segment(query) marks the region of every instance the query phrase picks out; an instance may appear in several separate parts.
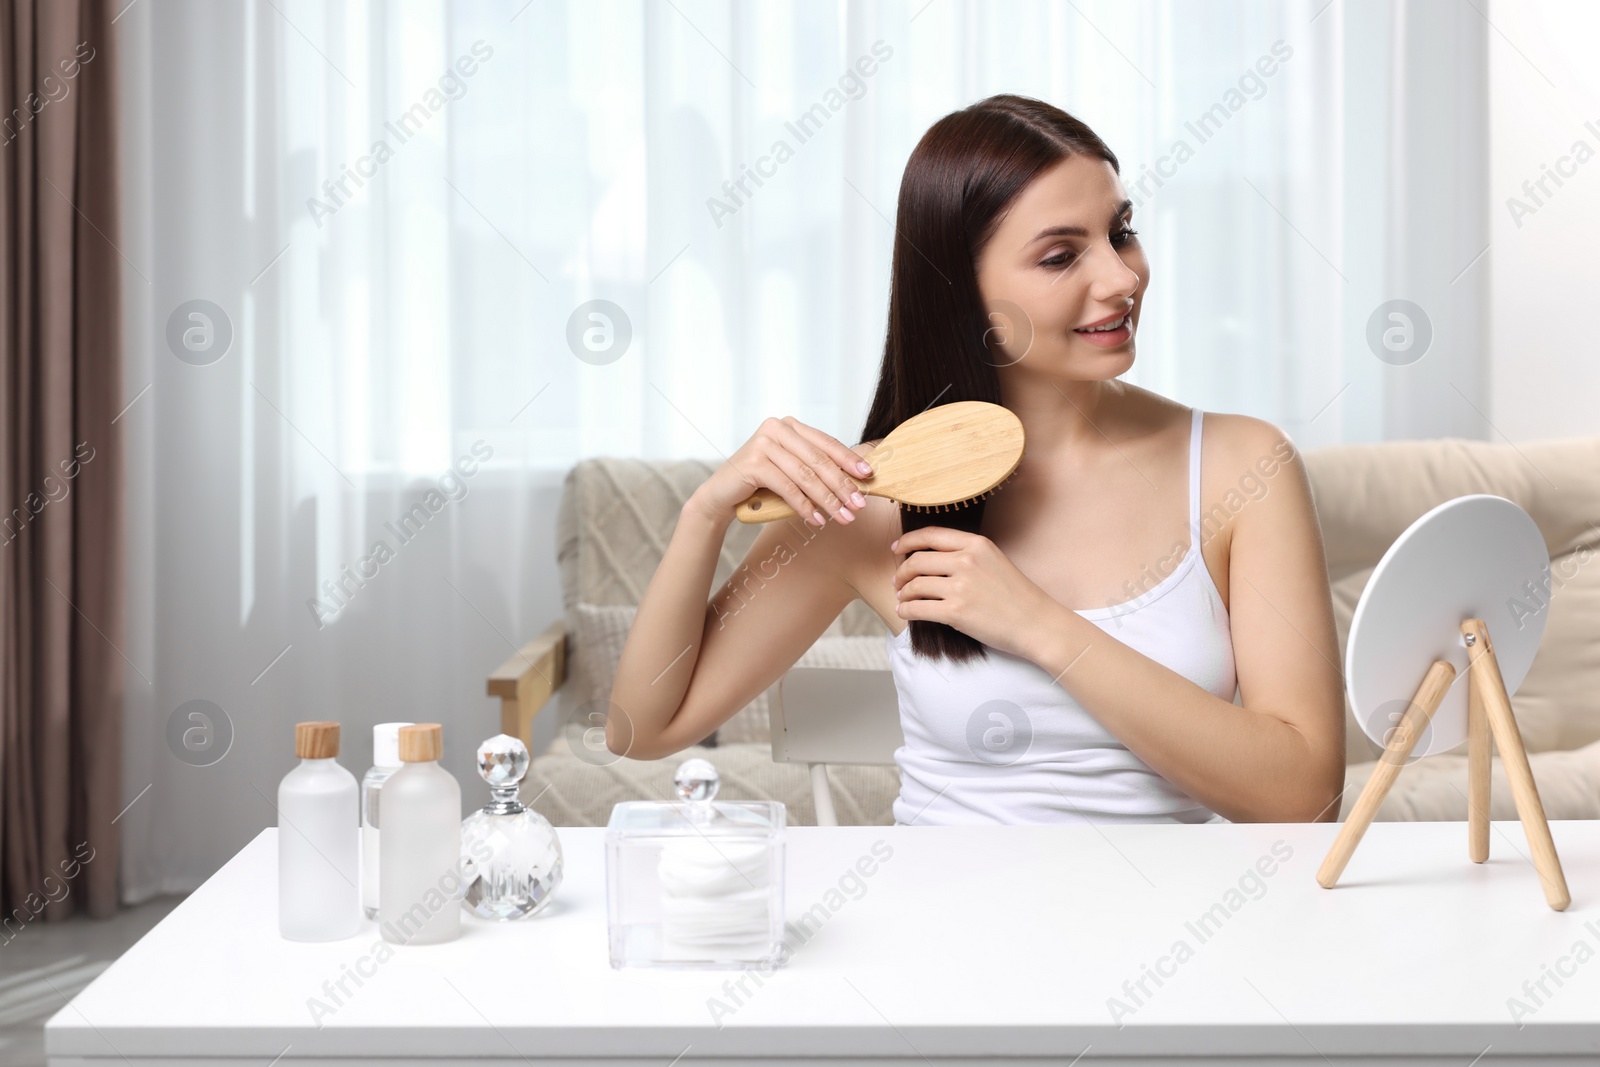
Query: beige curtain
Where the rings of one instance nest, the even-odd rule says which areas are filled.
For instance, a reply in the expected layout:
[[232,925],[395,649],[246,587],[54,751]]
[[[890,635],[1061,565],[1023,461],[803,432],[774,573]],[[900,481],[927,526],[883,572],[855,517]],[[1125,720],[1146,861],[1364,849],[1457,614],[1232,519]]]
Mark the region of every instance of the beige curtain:
[[10,0],[0,6],[0,510],[0,916],[7,941],[33,922],[58,920],[81,908],[98,917],[115,911],[119,815],[125,803],[120,781],[122,687],[122,451],[117,420],[124,403],[121,368],[114,54],[115,0]]

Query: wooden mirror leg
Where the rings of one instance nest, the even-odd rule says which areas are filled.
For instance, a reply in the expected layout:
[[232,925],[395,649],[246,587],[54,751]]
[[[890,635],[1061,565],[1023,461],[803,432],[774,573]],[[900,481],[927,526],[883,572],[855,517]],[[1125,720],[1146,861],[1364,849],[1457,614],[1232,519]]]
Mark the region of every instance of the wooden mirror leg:
[[1317,873],[1317,882],[1326,889],[1334,886],[1408,757],[1455,677],[1454,667],[1446,661],[1436,659],[1429,669],[1385,747],[1384,753],[1335,839]]
[[1468,789],[1469,856],[1474,863],[1483,863],[1489,858],[1489,820],[1492,747],[1486,710],[1479,690],[1478,677],[1470,672],[1466,681],[1468,692]]
[[1565,910],[1571,899],[1527,757],[1486,627],[1481,619],[1469,619],[1462,623],[1462,632],[1474,637],[1469,649],[1469,679],[1486,708],[1488,721],[1511,786],[1518,813],[1531,849],[1533,862],[1549,906],[1555,910]]

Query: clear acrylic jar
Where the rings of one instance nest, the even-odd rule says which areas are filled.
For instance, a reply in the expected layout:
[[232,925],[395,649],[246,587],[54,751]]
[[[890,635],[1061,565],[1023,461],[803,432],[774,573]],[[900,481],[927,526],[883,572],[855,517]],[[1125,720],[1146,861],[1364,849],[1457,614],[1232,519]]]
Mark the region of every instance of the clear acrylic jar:
[[608,936],[611,966],[767,970],[783,964],[786,808],[779,801],[717,802],[718,773],[706,759],[691,759],[679,766],[675,779],[680,802],[629,801],[615,804],[608,822],[606,842]]

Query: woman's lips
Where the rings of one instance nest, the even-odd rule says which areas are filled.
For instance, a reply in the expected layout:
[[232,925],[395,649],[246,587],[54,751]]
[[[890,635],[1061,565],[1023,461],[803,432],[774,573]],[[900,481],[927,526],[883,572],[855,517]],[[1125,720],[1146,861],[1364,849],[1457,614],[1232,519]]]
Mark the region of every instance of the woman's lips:
[[1123,314],[1120,319],[1110,320],[1120,324],[1111,330],[1103,327],[1093,328],[1079,328],[1073,332],[1084,340],[1099,347],[1111,348],[1119,346],[1130,340],[1132,335],[1131,311]]

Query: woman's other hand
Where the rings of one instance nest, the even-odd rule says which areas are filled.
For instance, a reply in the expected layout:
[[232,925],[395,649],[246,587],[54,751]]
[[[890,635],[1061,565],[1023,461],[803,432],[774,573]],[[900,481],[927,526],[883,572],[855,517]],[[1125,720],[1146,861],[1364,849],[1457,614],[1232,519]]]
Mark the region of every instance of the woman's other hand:
[[891,550],[907,554],[893,576],[898,615],[909,622],[918,619],[945,623],[989,646],[1029,660],[1036,653],[1028,640],[1060,606],[1016,567],[989,537],[936,525],[907,531],[891,544]]

